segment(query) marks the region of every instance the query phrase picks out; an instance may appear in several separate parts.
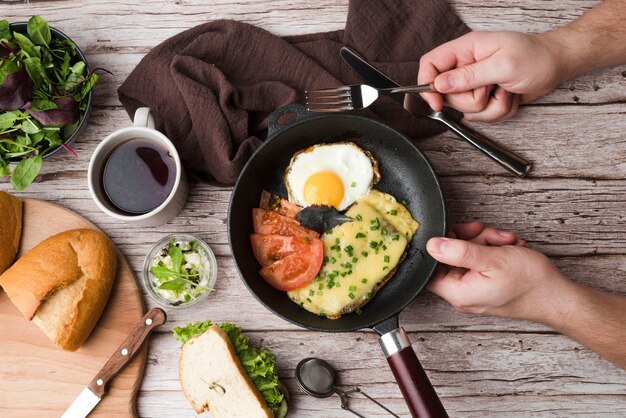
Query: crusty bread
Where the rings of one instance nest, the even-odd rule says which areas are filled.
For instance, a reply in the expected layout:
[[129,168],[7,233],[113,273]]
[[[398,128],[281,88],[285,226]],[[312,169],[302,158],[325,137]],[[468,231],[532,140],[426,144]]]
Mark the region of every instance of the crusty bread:
[[108,299],[115,276],[117,260],[114,246],[105,235],[98,231],[90,229],[77,229],[63,232],[46,239],[23,256],[9,269],[0,276],[0,283],[12,301],[26,318],[35,322],[53,342],[65,350],[76,351],[88,337],[100,317]]
[[22,225],[22,201],[8,193],[0,190],[0,274],[2,274],[11,264],[18,250],[21,235]]
[[208,410],[216,418],[272,418],[273,414],[241,365],[228,336],[217,325],[213,325],[205,332],[190,339],[182,348],[179,359],[179,379],[184,393],[194,409],[198,414]]

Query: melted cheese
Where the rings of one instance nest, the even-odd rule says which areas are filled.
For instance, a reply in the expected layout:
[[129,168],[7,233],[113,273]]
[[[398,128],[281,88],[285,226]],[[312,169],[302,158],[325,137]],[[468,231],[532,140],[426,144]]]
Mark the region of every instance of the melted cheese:
[[369,195],[361,199],[345,213],[355,221],[345,223],[322,235],[325,261],[316,279],[307,286],[288,293],[289,297],[305,309],[316,314],[336,318],[343,313],[351,312],[368,301],[372,296],[376,288],[399,263],[412,237],[419,226],[406,209],[391,196],[374,190]]

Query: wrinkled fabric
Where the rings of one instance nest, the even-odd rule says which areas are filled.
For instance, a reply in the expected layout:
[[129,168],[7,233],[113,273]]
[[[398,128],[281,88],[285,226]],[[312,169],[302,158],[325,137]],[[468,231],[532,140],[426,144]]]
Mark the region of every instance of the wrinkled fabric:
[[[174,142],[187,170],[195,171],[204,178],[233,185],[245,163],[267,135],[267,116],[281,106],[302,101],[304,90],[360,83],[360,78],[340,59],[339,50],[343,45],[351,48],[402,85],[415,84],[420,56],[434,47],[468,32],[468,28],[444,0],[413,1],[409,0],[351,0],[345,30],[281,38],[254,26],[236,21],[224,20],[209,22],[183,32],[163,42],[146,55],[118,90],[119,99],[131,117],[138,107],[147,106],[152,109],[159,129]],[[439,133],[446,128],[426,118],[414,119],[396,101],[386,98],[360,113],[383,121],[415,139]]]

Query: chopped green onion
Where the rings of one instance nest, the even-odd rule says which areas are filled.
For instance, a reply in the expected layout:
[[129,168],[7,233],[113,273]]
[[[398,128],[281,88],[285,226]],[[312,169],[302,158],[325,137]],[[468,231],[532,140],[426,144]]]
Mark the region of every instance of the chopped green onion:
[[335,264],[337,260],[333,257],[330,257],[329,259],[331,263],[331,264]]
[[366,282],[367,284],[368,279],[366,278],[364,278],[360,281],[365,284]]
[[391,210],[387,213],[393,216],[396,216],[397,214],[397,210],[393,209],[394,210]]
[[356,296],[352,293],[349,293],[348,296],[352,299],[356,298],[354,297]]
[[363,218],[362,217],[360,214],[357,214],[355,218],[356,220],[361,221],[362,221]]
[[369,243],[369,247],[374,249],[378,247],[378,243],[374,241],[372,241]]
[[395,234],[397,235],[393,235],[392,238],[393,241],[398,241],[399,239],[399,235]]
[[364,251],[362,251],[361,254],[363,257],[368,257],[368,252]]
[[355,237],[358,238],[365,238],[366,236],[367,235],[361,232],[358,232]]
[[362,310],[361,309],[357,309],[355,312],[356,314],[360,316],[362,314]]
[[351,261],[353,262],[351,263],[355,263],[359,260],[357,259],[359,258],[353,257]]
[[388,233],[387,229],[382,229],[381,231],[381,235],[387,235]]
[[351,187],[356,187],[357,183],[353,181],[351,184]]
[[408,203],[408,201],[404,199],[401,201],[402,204],[406,206]]
[[309,296],[313,296],[315,292],[314,291],[313,289],[310,289],[309,294]]
[[389,263],[390,261],[390,257],[387,255],[385,255],[384,258],[384,262]]
[[354,285],[350,286],[349,285],[349,290],[352,292],[356,291],[357,287],[356,289],[356,286],[352,286]]

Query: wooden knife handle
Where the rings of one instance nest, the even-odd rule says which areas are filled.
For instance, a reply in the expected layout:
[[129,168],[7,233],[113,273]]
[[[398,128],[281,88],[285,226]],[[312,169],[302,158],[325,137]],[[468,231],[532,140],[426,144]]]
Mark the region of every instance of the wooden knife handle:
[[154,308],[143,317],[142,322],[138,324],[103,367],[89,384],[88,387],[97,396],[101,397],[105,394],[107,385],[110,381],[122,368],[128,364],[141,347],[143,343],[154,328],[165,323],[166,319],[166,314],[161,308]]

